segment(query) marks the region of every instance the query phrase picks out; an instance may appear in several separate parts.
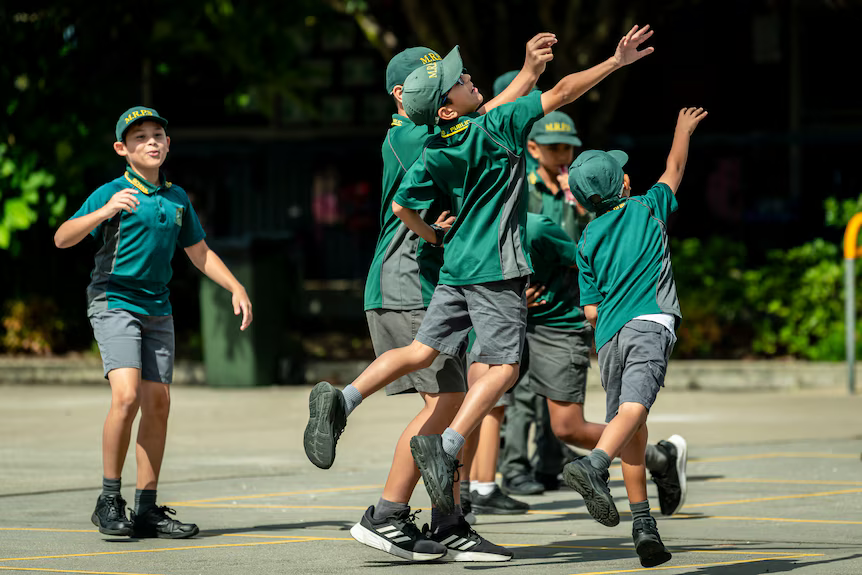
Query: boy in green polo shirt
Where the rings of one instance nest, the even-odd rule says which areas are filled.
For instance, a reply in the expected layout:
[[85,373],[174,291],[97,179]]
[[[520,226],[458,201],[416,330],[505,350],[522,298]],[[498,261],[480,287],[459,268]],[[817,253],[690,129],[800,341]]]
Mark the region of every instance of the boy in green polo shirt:
[[648,435],[646,423],[648,413],[663,383],[668,360],[676,340],[675,331],[681,316],[671,264],[666,227],[668,216],[677,209],[676,192],[680,184],[686,162],[691,134],[707,113],[701,108],[686,108],[679,113],[675,134],[665,171],[654,186],[642,196],[630,197],[630,183],[622,168],[628,157],[622,152],[586,151],[575,160],[569,171],[569,183],[577,201],[598,215],[584,230],[578,246],[577,263],[579,270],[580,298],[586,317],[595,327],[602,381],[607,397],[607,425],[591,454],[564,467],[565,482],[581,494],[591,515],[603,525],[613,526],[619,523],[619,515],[608,487],[608,468],[613,457],[621,456],[624,480],[632,513],[634,544],[643,566],[651,567],[668,561],[671,557],[661,540],[647,500],[644,452]]
[[[165,446],[174,356],[174,336],[172,312],[167,285],[172,275],[171,260],[178,245],[182,247],[195,266],[214,281],[231,292],[234,314],[244,314],[240,329],[245,330],[252,321],[251,304],[245,290],[204,240],[205,234],[184,189],[165,180],[160,170],[169,150],[170,140],[165,131],[167,121],[151,108],[135,107],[122,114],[116,125],[114,151],[127,160],[126,173],[92,193],[77,212],[57,230],[54,240],[59,249],[76,245],[89,234],[101,242],[87,291],[88,315],[103,359],[105,376],[111,385],[112,398],[103,433],[103,487],[91,519],[102,534],[140,537],[187,538],[200,532],[196,525],[183,523],[168,516],[174,511],[156,504],[157,486]],[[141,417],[136,443],[137,479],[135,506],[130,519],[126,517],[120,478],[129,444],[132,424],[140,409]]]

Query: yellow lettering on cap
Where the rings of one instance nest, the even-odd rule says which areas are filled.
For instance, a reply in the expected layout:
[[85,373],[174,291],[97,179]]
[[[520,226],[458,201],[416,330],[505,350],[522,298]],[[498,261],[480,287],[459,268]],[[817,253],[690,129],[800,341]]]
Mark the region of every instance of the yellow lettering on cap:
[[437,54],[432,52],[427,54],[424,56],[420,57],[420,61],[424,64],[428,64],[435,61],[440,61],[443,59]]
[[154,112],[147,110],[137,110],[130,113],[124,120],[127,125],[132,121],[138,118],[145,116],[152,116]]
[[552,122],[545,127],[546,131],[551,131],[568,132],[573,131],[572,126],[566,123]]
[[428,78],[437,78],[438,65],[437,63],[433,63],[426,66],[426,70],[428,74]]

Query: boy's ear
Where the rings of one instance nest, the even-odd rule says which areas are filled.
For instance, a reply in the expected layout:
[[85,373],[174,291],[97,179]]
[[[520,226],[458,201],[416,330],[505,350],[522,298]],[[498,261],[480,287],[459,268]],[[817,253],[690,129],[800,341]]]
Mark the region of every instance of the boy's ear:
[[392,94],[395,99],[399,105],[403,107],[403,85],[398,85],[394,87]]
[[113,147],[116,153],[120,156],[128,156],[128,151],[123,141],[113,142]]
[[442,120],[446,121],[450,121],[456,119],[459,115],[457,111],[447,106],[445,106],[438,109],[438,117]]
[[624,189],[625,189],[629,191],[631,190],[631,181],[629,175],[626,173],[624,173],[623,180]]
[[536,142],[532,140],[528,140],[527,145],[527,149],[530,154],[534,159],[539,160],[539,148]]

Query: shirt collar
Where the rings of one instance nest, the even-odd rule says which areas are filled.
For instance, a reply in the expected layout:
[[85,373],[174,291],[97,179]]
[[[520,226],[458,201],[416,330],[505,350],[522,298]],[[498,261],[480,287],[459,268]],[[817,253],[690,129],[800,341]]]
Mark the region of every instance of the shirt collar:
[[[441,122],[440,126],[441,131],[440,136],[448,141],[456,141],[467,134],[470,123],[470,117],[460,117],[455,120],[446,122]],[[459,138],[453,138],[453,136],[457,136],[460,134]]]
[[146,195],[150,195],[157,192],[163,188],[170,188],[172,184],[165,179],[163,172],[159,172],[159,179],[164,184],[156,186],[135,172],[131,166],[127,164],[126,170],[124,174],[125,180],[132,186]]
[[553,192],[545,183],[538,171],[538,168],[528,174],[528,181],[530,185],[534,185],[540,192],[548,194],[554,197],[558,195]]
[[392,117],[391,127],[402,126],[406,124],[408,125],[412,123],[408,117],[398,114],[393,114]]

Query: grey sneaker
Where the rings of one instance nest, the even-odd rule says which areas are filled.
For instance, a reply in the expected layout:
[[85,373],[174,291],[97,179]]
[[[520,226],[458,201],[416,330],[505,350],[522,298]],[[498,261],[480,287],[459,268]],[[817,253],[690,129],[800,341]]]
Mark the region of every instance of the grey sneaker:
[[373,519],[374,506],[370,506],[366,511],[360,521],[351,528],[350,532],[354,539],[366,545],[383,551],[401,558],[413,561],[429,561],[441,558],[447,553],[446,547],[440,543],[431,540],[419,530],[415,523],[416,513],[411,514],[409,508],[377,521]]
[[665,563],[671,559],[672,555],[664,545],[658,532],[655,518],[649,517],[647,518],[640,518],[633,521],[632,535],[636,551],[643,567],[653,567]]
[[342,392],[327,382],[320,382],[312,389],[309,399],[309,420],[304,433],[304,446],[306,454],[313,464],[322,469],[327,469],[331,467],[335,458],[336,444],[346,425],[347,418],[345,401]]
[[455,472],[459,466],[458,461],[447,454],[443,449],[441,435],[413,436],[410,441],[411,452],[420,472],[432,503],[444,516],[454,513],[454,492]]
[[526,514],[530,508],[529,504],[515,499],[505,494],[500,489],[496,484],[493,491],[487,495],[482,495],[475,491],[470,491],[470,497],[473,513],[477,515],[489,514],[500,515],[509,515]]
[[444,560],[450,560],[458,562],[498,562],[509,561],[515,555],[512,551],[488,541],[474,531],[464,519],[460,519],[455,525],[426,534],[429,538],[446,546],[448,553]]
[[608,486],[609,474],[607,470],[600,471],[593,467],[587,457],[582,457],[566,465],[563,470],[563,479],[568,486],[583,496],[587,509],[592,517],[602,524],[611,527],[619,524],[619,515]]

